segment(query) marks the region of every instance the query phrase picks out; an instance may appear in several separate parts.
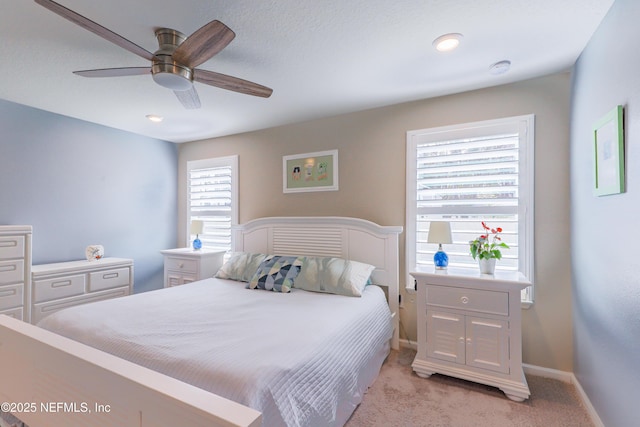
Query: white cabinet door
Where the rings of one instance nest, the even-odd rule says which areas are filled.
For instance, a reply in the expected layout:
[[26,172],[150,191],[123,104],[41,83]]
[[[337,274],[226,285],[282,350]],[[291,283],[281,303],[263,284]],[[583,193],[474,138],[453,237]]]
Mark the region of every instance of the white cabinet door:
[[508,325],[506,321],[466,316],[466,363],[467,365],[504,373],[509,373],[509,348]]
[[181,272],[169,271],[166,274],[166,278],[165,287],[169,287],[178,286],[193,282],[197,280],[197,274],[185,274]]
[[509,350],[507,322],[505,321],[466,316],[448,312],[428,310],[427,315],[427,357],[498,372],[509,373]]
[[465,317],[452,313],[428,310],[427,313],[427,357],[431,357],[456,363],[465,364]]

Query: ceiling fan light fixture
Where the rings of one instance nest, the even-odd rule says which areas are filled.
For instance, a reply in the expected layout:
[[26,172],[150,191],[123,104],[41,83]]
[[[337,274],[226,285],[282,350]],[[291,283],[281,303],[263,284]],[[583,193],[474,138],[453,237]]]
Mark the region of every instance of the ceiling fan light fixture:
[[463,35],[459,33],[449,33],[441,36],[435,39],[432,44],[433,44],[434,48],[440,52],[448,52],[453,50],[457,48]]
[[152,76],[154,81],[158,84],[166,88],[176,91],[183,91],[191,89],[192,86],[193,76],[191,69],[179,65],[171,62],[164,62],[154,61],[152,68]]

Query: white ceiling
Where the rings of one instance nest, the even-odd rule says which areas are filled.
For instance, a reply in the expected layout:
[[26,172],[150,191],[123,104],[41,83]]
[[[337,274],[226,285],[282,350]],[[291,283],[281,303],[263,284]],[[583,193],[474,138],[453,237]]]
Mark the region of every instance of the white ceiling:
[[[60,4],[94,21],[152,52],[158,49],[154,31],[163,26],[189,34],[216,18],[236,32],[236,38],[220,53],[198,67],[246,79],[273,88],[273,95],[266,99],[245,95],[195,83],[203,107],[198,110],[185,110],[170,90],[159,86],[148,76],[90,79],[71,74],[75,70],[149,65],[147,61],[90,33],[29,0],[0,0],[0,55],[0,98],[29,106],[163,140],[182,142],[238,133],[327,116],[487,87],[567,70],[572,66],[614,0],[181,0],[57,0]],[[458,50],[445,54],[434,51],[431,41],[450,31],[465,35]],[[489,66],[500,60],[512,61],[510,72],[497,76],[489,73]],[[145,118],[147,114],[162,115],[165,121],[156,125]]]

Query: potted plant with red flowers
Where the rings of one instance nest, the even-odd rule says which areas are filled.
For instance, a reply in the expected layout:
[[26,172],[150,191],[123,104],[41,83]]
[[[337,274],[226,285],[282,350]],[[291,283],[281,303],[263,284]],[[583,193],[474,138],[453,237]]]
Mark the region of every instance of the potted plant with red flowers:
[[480,271],[483,274],[494,274],[496,261],[502,258],[501,248],[507,249],[510,247],[505,243],[504,243],[499,235],[503,231],[501,227],[493,228],[489,227],[483,220],[482,225],[484,229],[484,234],[482,234],[474,240],[470,241],[470,252],[474,260],[478,259]]

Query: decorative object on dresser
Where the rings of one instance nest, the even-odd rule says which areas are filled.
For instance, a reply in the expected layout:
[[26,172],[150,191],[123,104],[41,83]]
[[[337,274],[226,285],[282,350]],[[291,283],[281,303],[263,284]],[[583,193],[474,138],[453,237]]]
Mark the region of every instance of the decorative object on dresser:
[[0,225],[0,313],[25,321],[29,321],[29,298],[31,278],[31,256],[32,226],[22,226]]
[[521,290],[530,285],[523,275],[517,272],[497,272],[495,276],[481,275],[470,269],[449,269],[448,272],[411,272],[418,284],[418,351],[411,367],[420,376],[426,378],[435,373],[443,374],[497,387],[503,391],[507,397],[515,401],[522,401],[528,398],[530,393],[522,367],[521,308]]
[[452,242],[450,223],[445,221],[431,221],[430,223],[427,243],[436,243],[439,245],[438,250],[434,255],[434,264],[436,269],[447,269],[449,259],[447,254],[443,251],[442,244],[451,244]]
[[100,259],[104,257],[104,247],[101,245],[88,245],[85,251],[86,259],[90,261],[92,261]]
[[196,238],[192,241],[192,246],[194,250],[200,250],[202,247],[202,243],[200,239],[199,238],[199,234],[203,234],[204,222],[200,220],[194,220],[192,221],[191,222],[191,235],[196,235]]
[[164,256],[164,286],[165,288],[184,284],[207,278],[213,277],[223,263],[223,258],[226,251],[222,250],[207,249],[193,250],[190,248],[180,248],[160,251]]
[[47,264],[33,265],[31,270],[32,282],[31,315],[31,323],[35,324],[48,315],[61,309],[86,303],[128,295],[133,293],[133,283],[134,279],[133,260],[117,258],[103,258],[95,261],[83,260]]

